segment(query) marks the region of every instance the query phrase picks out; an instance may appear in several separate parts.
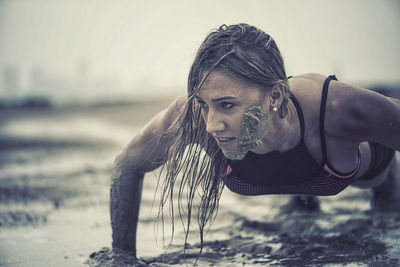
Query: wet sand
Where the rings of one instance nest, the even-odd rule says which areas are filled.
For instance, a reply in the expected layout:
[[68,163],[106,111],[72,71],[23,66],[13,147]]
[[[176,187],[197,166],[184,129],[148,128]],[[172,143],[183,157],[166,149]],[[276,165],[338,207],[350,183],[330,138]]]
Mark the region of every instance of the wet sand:
[[[109,181],[114,158],[129,140],[151,116],[167,105],[166,101],[160,103],[64,109],[25,109],[0,111],[0,266],[112,266],[112,261],[121,263],[115,266],[132,266],[129,255],[110,253],[111,235],[109,216]],[[321,198],[321,212],[314,212],[293,210],[284,205],[289,201],[289,196],[268,196],[246,197],[224,190],[217,219],[206,236],[203,253],[198,262],[199,266],[394,266],[400,265],[400,213],[381,213],[371,212],[369,201],[371,195],[369,191],[349,188],[337,196]],[[138,254],[143,265],[156,266],[184,266],[193,264],[198,255],[199,243],[197,236],[193,235],[186,247],[186,256],[183,255],[183,230],[177,227],[173,243],[165,255],[160,232],[155,239],[154,220],[158,207],[154,200],[155,174],[148,174],[145,179],[138,234]]]

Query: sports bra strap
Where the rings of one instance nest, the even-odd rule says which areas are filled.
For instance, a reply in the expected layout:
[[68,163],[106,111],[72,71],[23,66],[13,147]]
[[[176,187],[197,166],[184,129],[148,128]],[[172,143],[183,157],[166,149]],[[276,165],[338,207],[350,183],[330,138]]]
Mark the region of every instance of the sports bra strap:
[[294,105],[297,112],[297,113],[299,119],[301,132],[301,140],[304,140],[304,137],[305,125],[303,113],[300,105],[297,100],[292,93],[290,99],[291,99]]
[[326,145],[324,125],[325,117],[325,113],[327,98],[329,84],[331,80],[338,80],[334,75],[330,75],[325,81],[323,85],[321,101],[320,112],[320,118],[319,122],[321,143],[322,150],[323,164],[325,170],[333,175],[337,177],[346,179],[349,178],[354,177],[357,173],[360,167],[361,160],[360,151],[360,147],[358,148],[358,152],[357,156],[358,158],[356,168],[351,172],[346,174],[342,174],[330,165],[327,156],[327,150]]
[[325,129],[324,125],[325,117],[325,112],[327,99],[328,91],[329,84],[331,80],[336,80],[338,79],[334,75],[330,75],[325,81],[323,85],[321,100],[320,111],[319,123],[322,152],[323,165],[327,164],[328,163],[325,137]]

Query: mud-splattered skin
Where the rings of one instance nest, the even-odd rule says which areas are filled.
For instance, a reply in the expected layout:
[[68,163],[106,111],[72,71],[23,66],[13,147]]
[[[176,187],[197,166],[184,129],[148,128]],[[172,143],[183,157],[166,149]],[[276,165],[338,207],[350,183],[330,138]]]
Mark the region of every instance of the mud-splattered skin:
[[262,140],[261,140],[267,128],[268,124],[268,113],[265,109],[261,104],[253,104],[244,111],[242,120],[240,126],[240,134],[238,142],[236,147],[232,149],[227,149],[223,150],[224,155],[229,159],[234,160],[239,160],[243,159],[247,152],[253,149],[261,144]]
[[206,125],[206,129],[215,139],[222,138],[233,138],[235,139],[230,146],[226,143],[220,147],[226,158],[233,160],[239,160],[243,159],[247,152],[254,149],[260,145],[262,140],[266,133],[269,119],[269,95],[266,91],[270,88],[262,88],[244,83],[222,72],[215,71],[210,74],[197,94],[196,99],[202,109],[202,115]]

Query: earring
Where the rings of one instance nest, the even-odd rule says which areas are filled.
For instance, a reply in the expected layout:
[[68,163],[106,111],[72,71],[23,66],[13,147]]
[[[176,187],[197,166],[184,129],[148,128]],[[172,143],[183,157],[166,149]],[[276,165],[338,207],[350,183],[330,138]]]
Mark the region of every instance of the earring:
[[277,107],[273,107],[273,111],[275,112],[279,110],[278,109]]

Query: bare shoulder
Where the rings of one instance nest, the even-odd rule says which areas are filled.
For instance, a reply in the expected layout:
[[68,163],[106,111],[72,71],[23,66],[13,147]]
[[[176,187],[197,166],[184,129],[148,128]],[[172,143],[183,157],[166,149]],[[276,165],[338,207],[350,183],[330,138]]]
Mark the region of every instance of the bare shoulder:
[[183,96],[178,98],[174,101],[165,109],[160,112],[147,123],[142,130],[141,134],[154,134],[159,136],[163,134],[167,128],[169,128],[176,120],[183,111],[186,102],[187,96]]
[[305,102],[303,103],[309,102],[306,104],[314,103],[315,105],[317,99],[319,100],[321,93],[323,83],[326,78],[326,76],[320,74],[314,73],[307,74],[303,74],[292,77],[289,81],[290,90],[300,102]]
[[314,81],[318,82],[323,81],[325,80],[327,76],[317,73],[303,73],[305,74],[300,74],[293,77],[294,78],[303,79],[307,80]]
[[387,145],[398,149],[398,142],[393,141],[400,133],[400,101],[360,87],[337,81],[332,81],[329,87],[327,106],[326,105],[327,113],[332,114],[327,124],[327,130],[336,135],[345,135],[349,138],[354,138],[355,141],[373,141]]
[[[162,164],[165,157],[166,147],[160,143],[162,136],[179,117],[183,110],[186,102],[186,97],[180,97],[174,101],[165,109],[160,112],[155,116],[136,134],[125,148],[119,158],[123,158],[124,162],[128,162],[128,166],[135,169],[140,172],[145,172],[153,170]],[[163,140],[167,142],[169,140]]]
[[383,95],[376,92],[345,83],[336,81],[332,81],[329,89],[327,107],[328,112],[336,114],[332,118],[332,126],[349,136],[353,136],[363,141],[373,141],[381,143],[385,143],[383,136],[391,136],[400,134],[400,101]]
[[[328,90],[327,101],[325,107],[325,133],[330,139],[353,147],[364,141],[373,141],[400,150],[400,112],[400,101],[380,94],[373,91],[339,81],[331,80]],[[289,80],[289,85],[292,92],[300,104],[303,111],[306,125],[306,133],[311,140],[319,135],[319,121],[323,84],[327,77],[323,75],[314,73],[295,76]]]
[[319,74],[314,73],[305,74],[297,75],[289,79],[289,84],[291,92],[299,103],[303,111],[306,123],[306,129],[312,130],[314,128],[318,127],[318,124],[314,122],[318,121],[319,115],[321,97],[322,87],[325,80],[326,76]]

